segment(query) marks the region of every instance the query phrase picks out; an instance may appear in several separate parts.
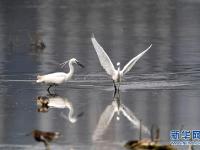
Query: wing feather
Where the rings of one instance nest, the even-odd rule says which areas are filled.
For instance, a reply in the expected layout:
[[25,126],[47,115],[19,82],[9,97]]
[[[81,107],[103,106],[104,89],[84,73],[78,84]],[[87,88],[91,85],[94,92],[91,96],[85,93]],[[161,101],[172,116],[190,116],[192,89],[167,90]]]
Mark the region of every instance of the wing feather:
[[95,50],[97,54],[101,65],[109,75],[112,75],[110,76],[114,75],[115,71],[115,69],[110,59],[104,50],[96,40],[94,36],[91,38],[91,40],[92,42]]
[[151,48],[152,44],[148,47],[148,48],[139,54],[135,57],[130,60],[124,67],[121,72],[123,75],[130,71],[131,69],[140,58]]
[[[139,129],[140,127],[140,120],[134,115],[132,111],[123,104],[122,103],[120,109],[125,117],[133,124],[135,128]],[[148,128],[146,126],[142,125],[142,131],[146,133],[150,134],[150,132]]]
[[95,141],[101,138],[103,134],[104,134],[110,123],[115,113],[115,109],[113,105],[111,103],[110,106],[109,104],[101,115],[96,128],[92,137],[92,140]]

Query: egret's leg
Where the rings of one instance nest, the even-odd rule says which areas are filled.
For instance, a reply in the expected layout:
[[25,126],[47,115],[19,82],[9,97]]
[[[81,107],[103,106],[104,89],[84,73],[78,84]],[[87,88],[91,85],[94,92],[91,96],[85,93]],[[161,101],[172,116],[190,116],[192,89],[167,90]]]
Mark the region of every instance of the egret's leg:
[[117,92],[116,88],[113,94],[113,100],[115,97]]
[[[49,92],[49,95],[53,97],[59,96],[55,93],[55,89],[53,93]],[[56,84],[51,85],[55,87],[58,85]]]
[[113,83],[115,90],[117,89],[116,85],[114,80],[113,79]]
[[117,91],[119,95],[120,82],[118,84]]
[[114,80],[113,81],[114,88],[115,90],[113,98],[116,94],[117,90],[117,89],[116,85]]
[[50,89],[53,85],[50,85],[47,90],[49,94],[51,94]]
[[54,84],[55,89],[57,85],[58,84]]
[[114,98],[117,92],[117,90],[116,88],[113,95],[113,99]]
[[54,97],[59,96],[55,93],[48,92],[48,93],[50,97]]

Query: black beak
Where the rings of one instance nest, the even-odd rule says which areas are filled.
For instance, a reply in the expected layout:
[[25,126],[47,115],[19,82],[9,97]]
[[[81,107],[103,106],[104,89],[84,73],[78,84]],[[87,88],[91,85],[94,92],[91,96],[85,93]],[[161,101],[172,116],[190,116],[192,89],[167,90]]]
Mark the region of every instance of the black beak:
[[85,66],[79,62],[77,60],[76,62],[80,67],[84,68]]
[[83,116],[84,114],[84,112],[82,112],[78,114],[77,117],[78,118]]

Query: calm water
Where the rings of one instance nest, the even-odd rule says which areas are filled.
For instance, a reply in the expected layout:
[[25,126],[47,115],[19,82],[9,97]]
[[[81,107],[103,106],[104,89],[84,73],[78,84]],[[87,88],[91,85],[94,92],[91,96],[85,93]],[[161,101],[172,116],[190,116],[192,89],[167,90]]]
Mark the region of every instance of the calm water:
[[[137,118],[142,120],[142,123],[150,129],[153,124],[161,128],[161,141],[169,143],[169,131],[173,129],[180,129],[182,125],[186,129],[200,129],[200,87],[200,17],[200,0],[194,0],[187,1],[153,0],[149,1],[143,0],[59,0],[20,0],[16,1],[8,0],[0,0],[0,105],[0,149],[13,149],[17,150],[32,149],[44,149],[43,145],[35,142],[32,137],[24,136],[35,129],[47,131],[58,131],[62,134],[61,138],[51,145],[52,149],[89,150],[97,149],[102,150],[123,150],[123,144],[129,140],[138,138],[139,131],[122,114],[119,121],[114,117],[104,133],[97,142],[92,142],[92,137],[101,115],[108,105],[112,104],[113,90],[112,83],[100,65],[96,54],[90,40],[91,35],[93,32],[97,40],[104,48],[115,64],[119,60],[123,66],[130,59],[148,47],[152,43],[152,47],[126,76],[122,84],[120,94],[122,103],[132,111]],[[37,112],[36,100],[37,96],[47,96],[46,86],[35,84],[36,74],[44,74],[56,71],[63,71],[58,64],[73,57],[85,65],[85,70],[77,67],[74,78],[68,83],[56,88],[56,93],[61,97],[68,100],[73,105],[74,115],[83,114],[75,124],[62,117],[63,113],[68,113],[69,109],[50,109],[45,113]],[[46,44],[46,48],[42,50],[32,49],[30,43],[34,34],[39,34]],[[150,136],[144,133],[143,137]]]

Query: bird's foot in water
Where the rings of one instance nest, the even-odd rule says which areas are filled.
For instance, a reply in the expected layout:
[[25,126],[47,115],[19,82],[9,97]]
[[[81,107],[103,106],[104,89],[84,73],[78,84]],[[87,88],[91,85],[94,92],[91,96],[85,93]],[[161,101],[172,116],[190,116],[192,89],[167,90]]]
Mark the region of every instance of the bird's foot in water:
[[117,93],[119,96],[119,86],[118,89],[115,85],[115,87],[114,91],[115,89],[113,97],[115,97]]
[[57,97],[58,95],[58,94],[50,92],[48,92],[48,96],[51,97]]
[[53,84],[49,86],[47,90],[47,91],[49,95],[54,97],[58,95],[54,92],[52,92],[50,91],[51,87],[54,87],[52,86],[56,87],[56,84]]
[[117,87],[114,80],[113,81],[114,91],[115,89],[113,97],[115,97],[116,93],[118,92],[119,94],[119,86]]

